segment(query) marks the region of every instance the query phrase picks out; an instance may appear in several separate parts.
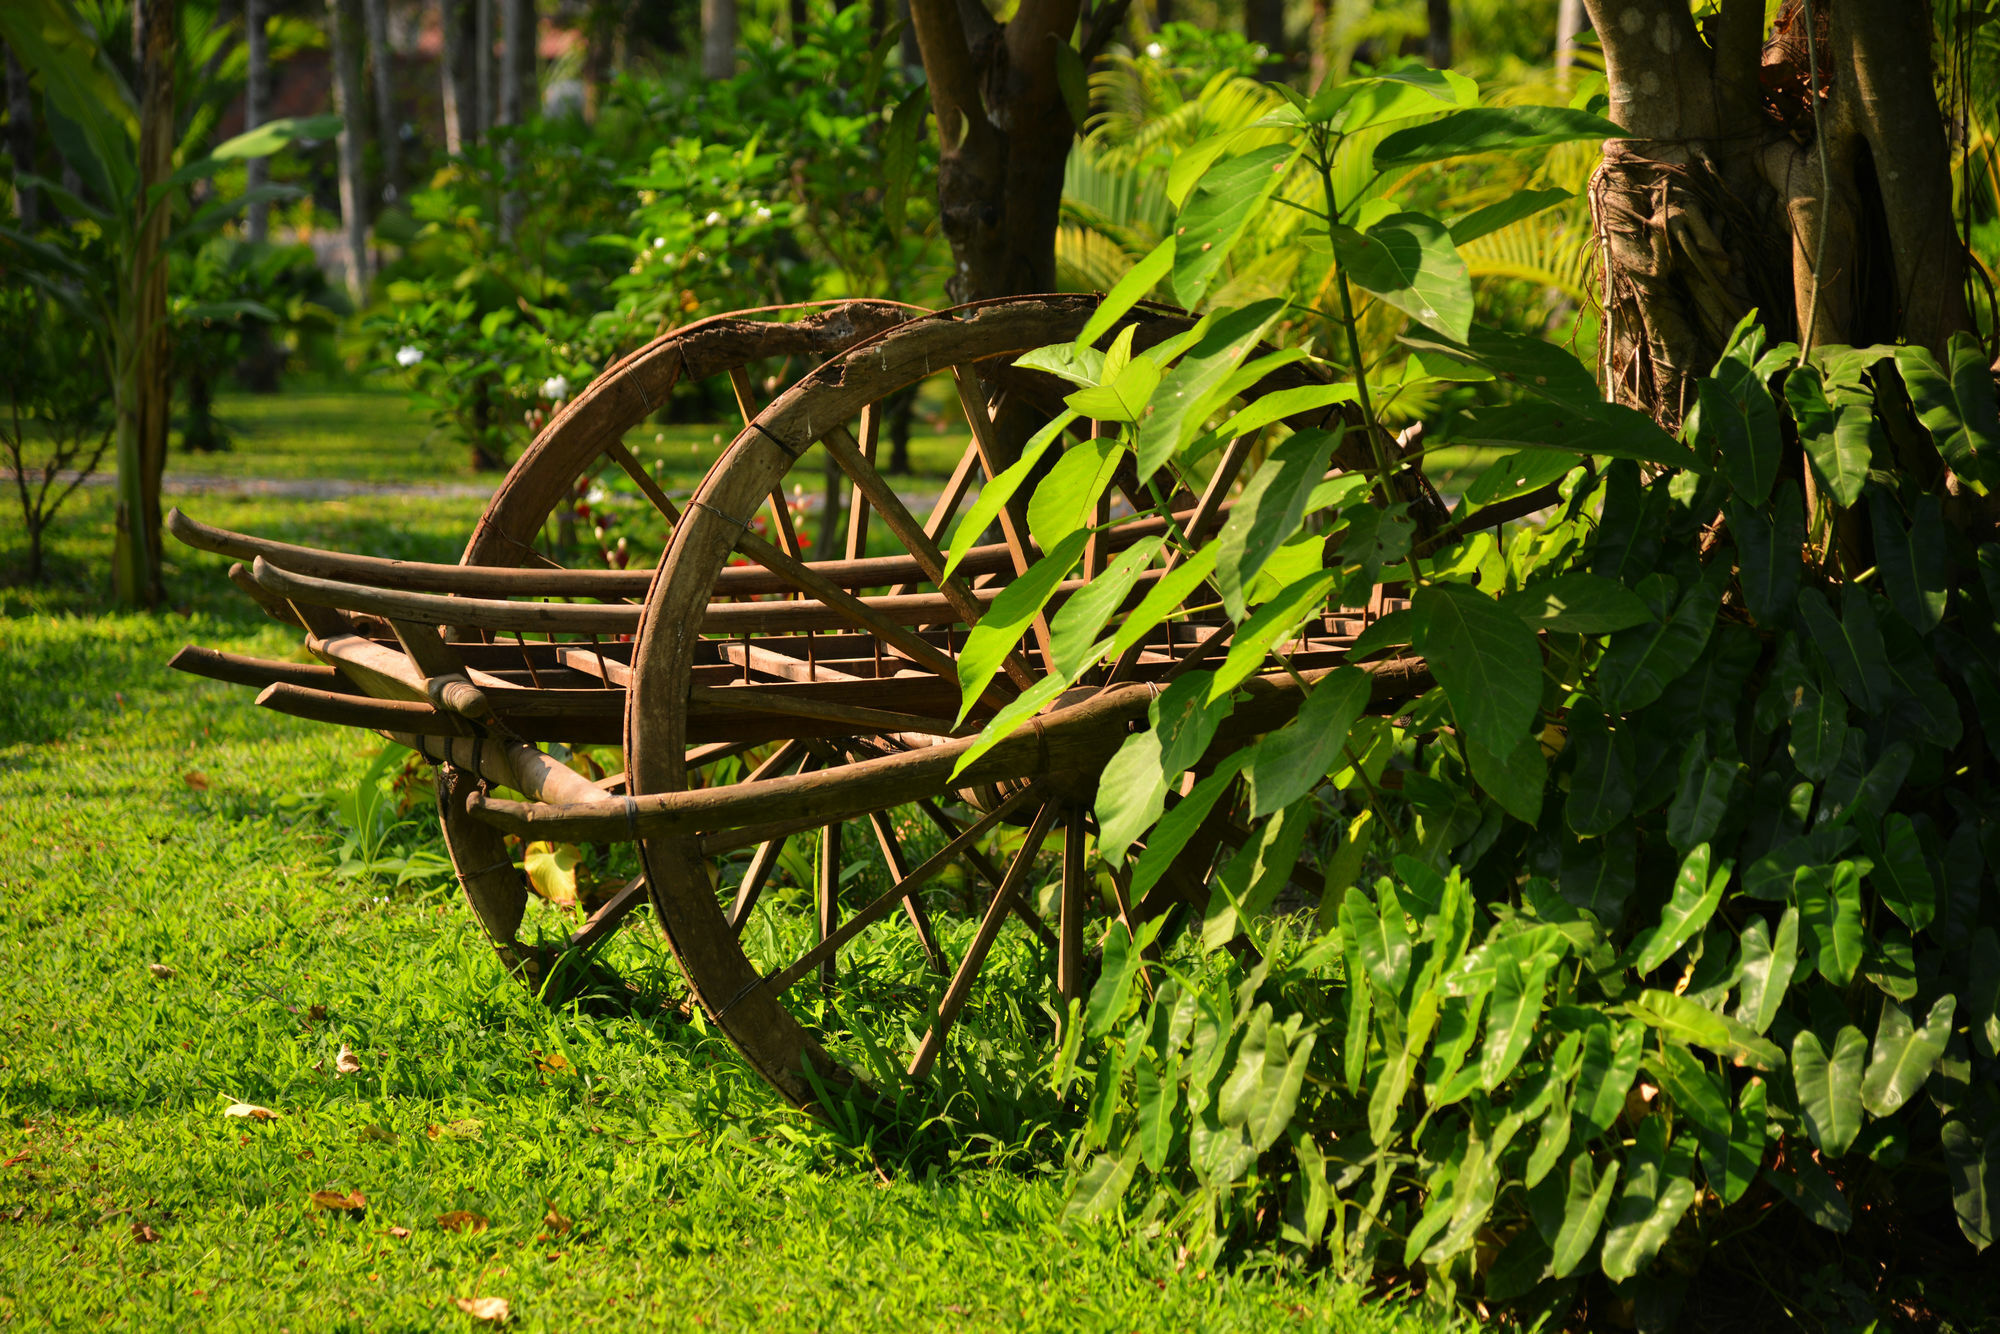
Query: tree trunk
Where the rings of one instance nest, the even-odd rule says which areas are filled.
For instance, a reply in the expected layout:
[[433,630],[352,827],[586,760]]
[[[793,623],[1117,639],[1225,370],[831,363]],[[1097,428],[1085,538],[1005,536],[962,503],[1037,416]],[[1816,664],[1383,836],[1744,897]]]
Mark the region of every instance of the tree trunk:
[[701,0],[702,56],[702,76],[711,80],[727,79],[735,73],[737,16],[735,0]]
[[1555,58],[1558,87],[1567,89],[1571,81],[1571,72],[1577,49],[1576,37],[1586,28],[1583,0],[1559,0],[1556,25],[1556,54]]
[[[269,85],[269,48],[267,26],[267,0],[244,0],[244,20],[247,61],[244,98],[244,131],[249,131],[263,124],[267,118],[267,104]],[[269,234],[269,201],[257,199],[248,206],[245,217],[245,235],[252,244],[266,244]],[[254,190],[268,184],[268,159],[257,155],[246,162],[246,188]]]
[[518,40],[508,41],[506,54],[516,83],[518,103],[515,124],[524,124],[540,115],[541,107],[539,84],[539,22],[536,0],[503,0],[509,7],[509,21],[513,24]]
[[475,89],[478,101],[478,125],[481,136],[496,123],[496,97],[494,55],[495,34],[493,16],[494,5],[500,0],[471,0],[474,12],[474,51]]
[[791,42],[795,47],[801,44],[810,19],[806,0],[788,0],[788,16]]
[[1054,248],[1066,159],[1076,130],[1057,83],[1054,52],[1076,26],[1079,0],[1023,0],[1011,22],[997,26],[978,5],[960,6],[952,0],[912,0],[912,12],[940,135],[939,197],[941,220],[956,262],[946,290],[955,302],[1055,290]]
[[1929,9],[1899,0],[1839,0],[1819,4],[1821,34],[1808,43],[1805,9],[1791,0],[1766,36],[1762,0],[1725,0],[1705,44],[1682,0],[1584,0],[1607,56],[1612,117],[1634,137],[1610,141],[1590,189],[1602,250],[1605,311],[1601,352],[1607,394],[1677,427],[1738,319],[1757,308],[1773,339],[1862,344],[1903,338],[1941,353],[1951,333],[1969,328],[1963,250],[1952,230],[1949,151],[1932,80]]
[[[1286,53],[1285,30],[1285,0],[1245,0],[1245,36],[1250,42],[1263,45],[1273,60],[1282,60]],[[1171,13],[1164,0],[1156,9],[1157,20],[1162,26],[1171,20]]]
[[[524,73],[529,88],[534,78],[534,13],[532,0],[497,0],[502,6],[502,48],[498,58],[499,104],[494,125],[512,127],[524,123]],[[510,140],[502,146],[503,177],[508,187],[500,200],[500,234],[503,240],[512,238],[518,230],[522,212],[522,197],[512,186],[518,169],[518,147]]]
[[1427,0],[1427,14],[1428,26],[1425,50],[1428,63],[1434,68],[1443,69],[1450,65],[1453,54],[1451,0]]
[[344,123],[338,136],[339,192],[347,251],[349,291],[359,300],[365,293],[368,277],[367,241],[369,222],[362,150],[366,117],[360,65],[361,39],[356,0],[327,0],[328,25],[333,57],[333,89],[335,110]]
[[22,231],[31,234],[37,230],[40,222],[39,197],[37,190],[21,182],[21,174],[34,171],[36,138],[32,93],[28,73],[20,66],[11,49],[5,53],[7,107],[9,120],[7,146],[14,173],[14,213]]
[[361,0],[371,73],[375,130],[382,163],[382,200],[388,203],[399,201],[403,193],[400,134],[395,109],[394,52],[389,39],[387,16],[387,0]]
[[478,24],[474,6],[479,0],[439,0],[441,35],[441,97],[447,154],[457,156],[480,137],[481,127],[474,53]]
[[177,0],[139,0],[133,11],[134,62],[140,74],[138,161],[139,187],[133,206],[138,211],[129,277],[119,293],[115,350],[118,475],[113,563],[114,593],[124,605],[150,607],[161,601],[160,480],[165,461],[171,390],[166,326],[168,205],[147,210],[147,199],[170,177],[175,136],[174,83],[178,33]]

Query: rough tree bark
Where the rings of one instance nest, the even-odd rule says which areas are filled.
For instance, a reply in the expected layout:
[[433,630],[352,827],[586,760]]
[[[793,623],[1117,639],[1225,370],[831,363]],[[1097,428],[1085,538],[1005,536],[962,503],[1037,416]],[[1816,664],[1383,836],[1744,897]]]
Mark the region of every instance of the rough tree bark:
[[479,138],[482,130],[474,55],[478,24],[473,4],[467,0],[438,0],[441,31],[441,96],[447,153],[457,155]]
[[140,189],[134,202],[138,217],[127,287],[120,295],[116,401],[118,474],[113,561],[114,594],[127,606],[155,607],[162,599],[160,533],[160,481],[165,462],[171,401],[170,363],[165,316],[167,300],[167,238],[172,217],[167,207],[147,208],[148,197],[171,176],[175,135],[174,78],[179,32],[176,0],[139,0],[133,11],[134,63],[140,73],[138,159]]
[[[244,102],[244,131],[261,126],[267,118],[267,101],[269,85],[269,52],[267,26],[268,11],[267,0],[244,0],[244,20],[246,47],[246,68]],[[269,201],[259,199],[249,204],[245,216],[245,237],[255,245],[269,241]],[[246,161],[246,187],[254,191],[268,182],[268,160],[260,155]]]
[[712,80],[728,79],[735,73],[737,16],[735,0],[701,0],[702,72],[704,78]]
[[1969,328],[1963,250],[1952,229],[1949,151],[1932,77],[1929,6],[1892,0],[1789,0],[1767,34],[1762,0],[1724,0],[1717,15],[1698,31],[1685,0],[1584,0],[1605,51],[1613,117],[1633,137],[1610,141],[1590,191],[1602,255],[1606,315],[1601,352],[1607,391],[1617,400],[1644,408],[1669,427],[1678,424],[1736,322],[1754,307],[1774,337],[1860,344],[1903,338],[1941,352],[1951,333]]
[[362,149],[366,114],[360,66],[361,27],[356,0],[327,0],[328,26],[332,49],[334,108],[344,123],[338,136],[339,192],[349,272],[349,288],[357,298],[364,293],[368,279],[367,237],[369,224]]
[[[939,202],[942,225],[953,252],[954,271],[946,289],[957,302],[1055,290],[1054,246],[1066,159],[1076,131],[1056,78],[1056,51],[1078,27],[1081,0],[1022,0],[1009,23],[996,24],[978,0],[912,0],[911,10],[940,136]],[[1082,53],[1087,62],[1115,32],[1129,6],[1121,0],[1084,14]]]
[[361,0],[368,51],[376,135],[382,162],[382,197],[386,203],[399,201],[403,193],[400,134],[395,112],[394,83],[394,52],[390,44],[387,17],[387,0]]

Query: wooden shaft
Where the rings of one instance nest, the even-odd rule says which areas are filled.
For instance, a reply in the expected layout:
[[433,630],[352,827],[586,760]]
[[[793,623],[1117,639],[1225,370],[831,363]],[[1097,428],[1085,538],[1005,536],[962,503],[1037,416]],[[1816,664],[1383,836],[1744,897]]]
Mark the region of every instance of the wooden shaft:
[[[913,892],[904,895],[902,903],[927,963],[935,973],[944,974],[949,971],[949,965],[938,942],[920,897]],[[869,820],[892,879],[899,882],[909,879],[910,869],[891,821],[885,811],[870,812]]]
[[654,507],[669,523],[669,532],[680,523],[680,511],[639,461],[621,441],[613,441],[606,446],[605,452],[626,473]]
[[283,682],[273,682],[256,695],[255,704],[279,713],[321,723],[430,736],[474,736],[475,726],[461,718],[422,702],[381,700],[364,695],[326,691]]
[[[870,508],[860,484],[850,480],[845,541],[845,555],[850,562],[866,556]],[[861,410],[861,434],[857,449],[872,469],[877,456],[882,416],[882,404],[870,403]]]
[[954,730],[952,721],[824,701],[805,696],[767,694],[754,687],[737,686],[727,688],[691,686],[690,704],[779,714],[851,725],[859,731],[876,733],[910,731],[949,734]]
[[1044,803],[1028,830],[1027,835],[949,983],[934,1020],[910,1063],[908,1074],[913,1079],[921,1079],[936,1060],[952,1026],[969,997],[971,989],[1009,911],[1009,904],[1032,871],[1032,864],[1059,812],[1056,803]]
[[257,658],[190,644],[180,649],[167,665],[172,669],[227,683],[257,687],[281,683],[319,691],[352,692],[352,688],[334,667],[317,664],[304,664]]
[[784,840],[777,838],[762,843],[754,854],[741,882],[729,918],[730,927],[736,934],[740,935],[772,871],[776,868]]
[[[817,862],[816,892],[817,922],[820,939],[823,943],[831,938],[839,926],[838,895],[842,865],[842,824],[832,823],[822,829]],[[836,975],[835,950],[828,950],[820,965],[821,986],[832,987]]]

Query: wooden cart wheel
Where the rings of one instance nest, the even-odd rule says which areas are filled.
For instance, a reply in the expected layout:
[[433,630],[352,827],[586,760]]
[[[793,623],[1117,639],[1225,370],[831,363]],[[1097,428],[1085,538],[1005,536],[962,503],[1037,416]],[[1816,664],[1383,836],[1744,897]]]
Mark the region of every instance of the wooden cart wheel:
[[[1071,387],[1011,365],[1021,352],[1075,338],[1098,305],[1095,297],[1032,297],[982,303],[905,322],[832,358],[774,401],[738,436],[689,504],[646,602],[627,701],[628,821],[703,784],[687,762],[691,747],[761,720],[790,739],[755,778],[796,774],[770,808],[704,825],[696,814],[640,840],[653,902],[698,1000],[765,1078],[801,1105],[814,1099],[806,1068],[839,1080],[871,1043],[913,1080],[930,1076],[952,1030],[997,983],[1017,1005],[1031,951],[995,949],[1008,920],[1019,919],[1053,964],[1056,1007],[1083,995],[1107,914],[1137,922],[1173,906],[1172,891],[1132,904],[1116,879],[1100,876],[1090,857],[1095,770],[1131,724],[1135,683],[1165,680],[1222,642],[1223,622],[1197,610],[1163,627],[1139,655],[1073,689],[1036,719],[1042,776],[954,793],[938,771],[914,785],[895,774],[924,767],[924,749],[945,743],[958,705],[957,651],[987,603],[1035,560],[1017,507],[998,516],[1003,538],[942,582],[940,547],[965,492],[1008,462],[1010,404],[1049,412]],[[886,525],[922,574],[858,597],[860,574],[797,561],[747,530],[772,492],[792,485],[802,454],[823,443],[846,475],[847,550],[864,524]],[[957,472],[920,520],[872,466],[870,444],[883,400],[926,378],[940,380],[965,414],[968,442]],[[1191,542],[1213,531],[1253,446],[1247,438],[1224,448],[1200,497],[1183,493],[1168,504]],[[815,600],[716,608],[728,573],[747,558]],[[902,1007],[881,1034],[832,1040],[843,1021],[815,1021],[862,995]],[[1207,863],[1228,832],[1225,811],[1182,854],[1179,894],[1205,896]],[[945,875],[976,888],[974,913],[954,923],[934,921],[921,891]],[[1044,624],[995,679],[1002,694],[1029,689],[1043,676]],[[1141,349],[1190,327],[1185,313],[1143,306],[1126,316]],[[1157,515],[1111,528],[1083,559],[1086,578],[1141,534],[1165,527]],[[1295,648],[1294,665],[1340,662],[1337,626]],[[1298,385],[1320,373],[1301,362],[1273,375],[1252,394]],[[782,896],[769,888],[790,840],[795,883]],[[1035,911],[1035,892],[1053,879],[1052,921]],[[1137,508],[1154,504],[1128,475],[1123,498]],[[993,855],[992,839],[1005,839],[1012,857]]]
[[[671,529],[680,511],[624,443],[624,436],[667,402],[677,385],[713,378],[744,407],[760,392],[749,374],[753,367],[795,376],[857,342],[922,311],[896,302],[864,300],[746,311],[706,319],[663,335],[609,367],[548,423],[512,467],[482,513],[460,563],[465,566],[596,570],[603,586],[592,595],[635,600],[643,596],[659,552],[622,543],[611,561],[599,543],[586,540],[565,549],[566,514],[587,485],[628,493],[629,506]],[[473,913],[511,969],[534,986],[564,950],[589,949],[607,937],[644,896],[637,877],[603,900],[561,948],[535,947],[518,939],[531,889],[500,832],[467,815],[466,799],[481,786],[477,775],[448,761],[437,767],[438,808],[447,847]],[[583,645],[606,676],[621,672],[628,645],[550,633],[538,643],[488,632],[458,631],[451,638],[486,642],[484,666],[514,670],[538,686],[556,679],[574,685],[575,670],[551,666],[549,658],[559,639]],[[621,734],[615,713],[565,730],[572,744],[619,744]],[[722,743],[683,758],[690,773],[731,759],[746,748]],[[618,792],[619,780],[611,775],[601,786]]]

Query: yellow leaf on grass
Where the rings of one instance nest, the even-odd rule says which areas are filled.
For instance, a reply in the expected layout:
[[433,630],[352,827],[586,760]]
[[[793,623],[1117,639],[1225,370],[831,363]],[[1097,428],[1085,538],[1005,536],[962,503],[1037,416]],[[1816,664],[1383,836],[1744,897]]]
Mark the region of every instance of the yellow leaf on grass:
[[582,851],[575,844],[536,841],[525,844],[523,867],[536,893],[551,903],[564,907],[575,906],[578,894],[577,869],[582,859]]
[[467,1118],[442,1125],[434,1124],[430,1125],[427,1133],[431,1139],[480,1139],[483,1133],[483,1121],[473,1118]]
[[279,1114],[265,1107],[245,1102],[237,1102],[224,1109],[223,1115],[227,1117],[247,1118],[258,1120],[272,1120],[277,1118]]
[[437,1224],[446,1230],[476,1234],[485,1231],[489,1224],[489,1220],[483,1216],[466,1210],[458,1210],[436,1216]]
[[198,771],[188,771],[183,776],[183,781],[188,788],[197,791],[209,791],[210,784],[208,778],[202,773]]
[[334,1190],[319,1190],[311,1193],[310,1200],[313,1206],[319,1209],[332,1212],[360,1213],[366,1210],[366,1197],[359,1191],[344,1194]]
[[504,1322],[510,1318],[510,1308],[507,1299],[496,1297],[478,1297],[474,1298],[455,1298],[455,1303],[461,1310],[477,1321]]
[[557,1052],[544,1057],[538,1057],[537,1068],[545,1073],[564,1074],[574,1074],[573,1070],[563,1053]]

